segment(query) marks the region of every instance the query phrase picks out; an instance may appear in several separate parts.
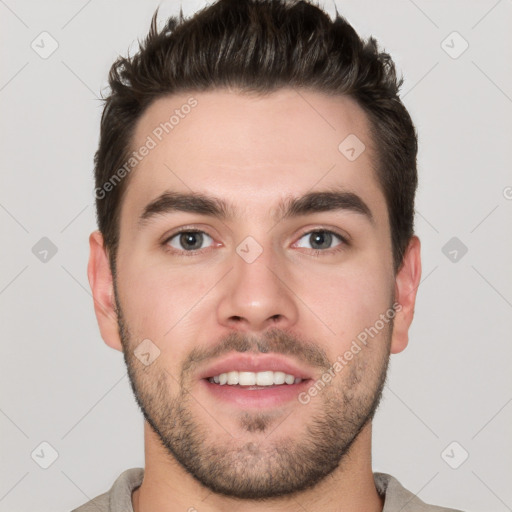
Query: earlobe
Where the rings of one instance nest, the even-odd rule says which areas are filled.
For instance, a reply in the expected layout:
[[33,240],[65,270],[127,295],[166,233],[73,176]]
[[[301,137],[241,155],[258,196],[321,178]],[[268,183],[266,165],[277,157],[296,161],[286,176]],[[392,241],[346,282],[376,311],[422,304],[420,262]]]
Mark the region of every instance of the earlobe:
[[410,240],[404,256],[402,265],[395,278],[395,302],[399,304],[394,321],[391,348],[391,353],[398,353],[405,349],[408,343],[408,332],[413,319],[417,291],[421,277],[421,256],[420,252],[421,246],[418,236],[413,236]]
[[90,253],[87,271],[94,302],[94,308],[101,335],[107,345],[117,350],[122,351],[122,345],[119,335],[114,293],[113,278],[110,266],[107,252],[105,248],[102,234],[98,231],[94,231],[89,238]]

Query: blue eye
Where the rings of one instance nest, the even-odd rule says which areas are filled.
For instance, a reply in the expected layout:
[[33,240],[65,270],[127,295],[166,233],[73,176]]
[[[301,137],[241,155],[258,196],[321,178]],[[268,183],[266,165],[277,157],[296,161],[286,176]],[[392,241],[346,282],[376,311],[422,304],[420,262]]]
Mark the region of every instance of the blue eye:
[[206,248],[202,245],[209,240],[210,244],[214,240],[203,231],[193,230],[188,230],[177,233],[166,240],[166,244],[179,251],[190,252]]
[[[315,251],[321,252],[340,246],[347,241],[340,235],[328,230],[315,230],[304,234],[301,239],[306,239],[310,246],[305,248],[311,249]],[[299,242],[297,244],[298,247],[306,247]],[[332,243],[337,241],[335,240],[338,239],[338,243],[333,246]]]

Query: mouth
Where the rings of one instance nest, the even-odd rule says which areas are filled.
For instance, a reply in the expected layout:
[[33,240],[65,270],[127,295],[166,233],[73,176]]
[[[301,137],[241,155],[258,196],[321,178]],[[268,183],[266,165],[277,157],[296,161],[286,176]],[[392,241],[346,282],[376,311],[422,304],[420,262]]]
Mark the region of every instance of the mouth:
[[210,398],[220,403],[229,404],[237,408],[245,408],[260,409],[281,406],[294,400],[298,401],[299,394],[310,386],[314,375],[313,369],[281,354],[272,353],[260,354],[246,352],[244,353],[232,353],[220,360],[216,361],[206,368],[198,375],[201,385]]
[[208,393],[217,400],[229,403],[237,407],[260,409],[281,406],[293,400],[298,400],[298,395],[308,387],[312,379],[299,377],[284,372],[267,370],[258,372],[238,371],[233,370],[201,379],[203,385]]
[[304,379],[281,371],[276,371],[268,370],[256,372],[231,370],[233,371],[224,372],[208,378],[209,382],[222,385],[257,388],[261,388],[285,385],[291,385],[300,383]]

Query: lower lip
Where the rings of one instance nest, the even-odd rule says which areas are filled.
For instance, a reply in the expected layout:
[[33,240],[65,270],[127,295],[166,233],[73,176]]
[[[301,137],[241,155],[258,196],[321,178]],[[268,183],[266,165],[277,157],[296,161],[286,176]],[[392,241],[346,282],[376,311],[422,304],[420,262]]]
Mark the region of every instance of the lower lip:
[[201,382],[205,389],[216,398],[233,404],[241,407],[262,408],[268,408],[282,405],[293,400],[298,400],[298,395],[309,387],[309,379],[304,380],[296,384],[286,384],[275,386],[271,386],[261,389],[250,389],[238,386],[230,385],[220,385],[215,383],[211,383],[208,379],[202,379]]

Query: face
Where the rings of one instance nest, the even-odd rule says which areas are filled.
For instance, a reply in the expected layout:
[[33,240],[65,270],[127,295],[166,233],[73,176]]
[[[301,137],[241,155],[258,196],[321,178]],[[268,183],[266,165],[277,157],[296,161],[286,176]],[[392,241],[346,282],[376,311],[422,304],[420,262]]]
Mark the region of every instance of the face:
[[[403,349],[404,313],[392,310],[401,285],[393,270],[390,230],[385,199],[376,179],[373,150],[365,114],[351,98],[330,97],[317,92],[284,89],[261,98],[222,91],[177,95],[155,101],[138,122],[133,147],[153,146],[131,174],[121,210],[115,288],[116,332],[106,315],[99,322],[106,343],[123,351],[134,393],[146,419],[167,450],[197,480],[214,492],[240,498],[264,498],[289,494],[313,486],[335,470],[376,409],[384,383],[389,353]],[[367,147],[355,160],[353,151],[339,144],[352,133]],[[176,112],[171,128],[163,124]]]

